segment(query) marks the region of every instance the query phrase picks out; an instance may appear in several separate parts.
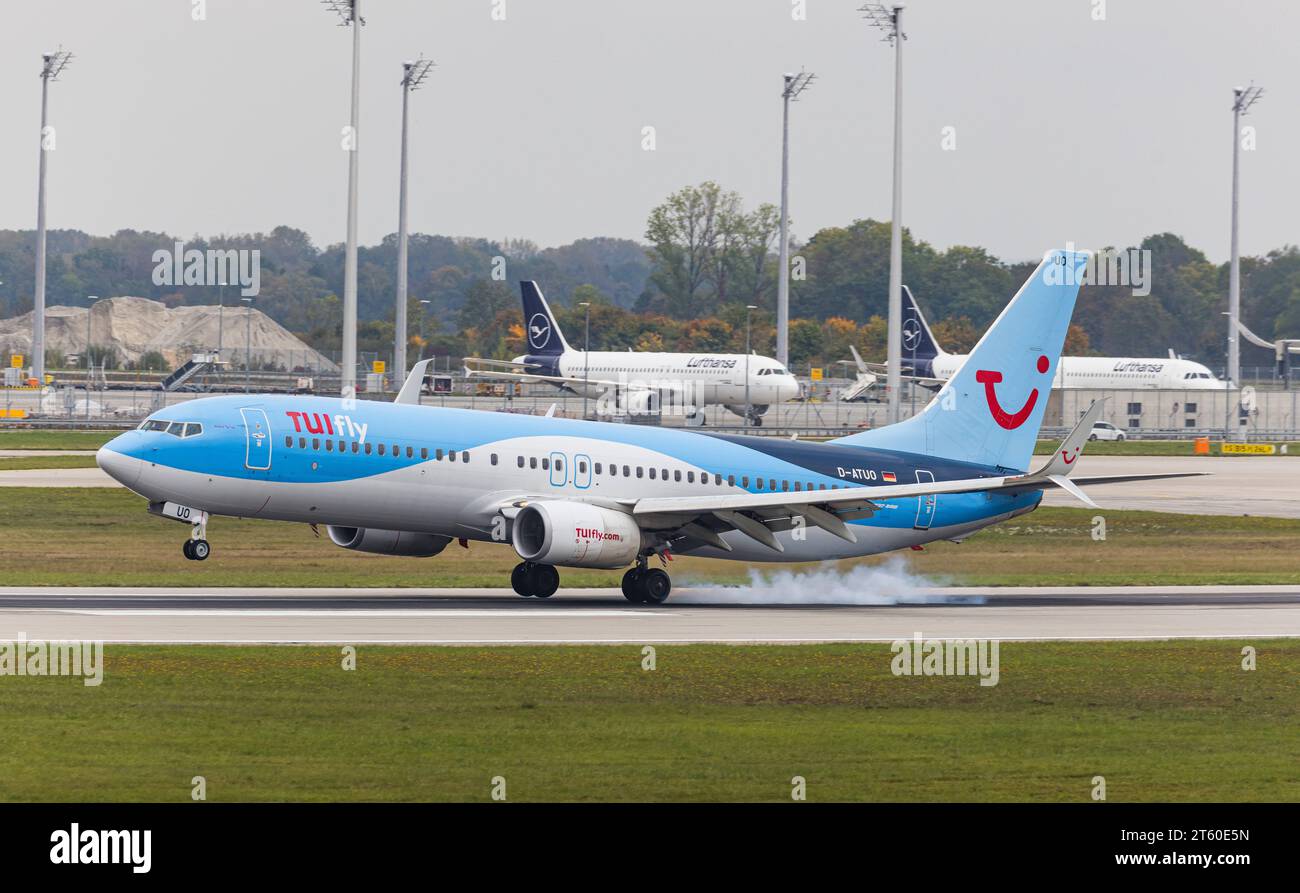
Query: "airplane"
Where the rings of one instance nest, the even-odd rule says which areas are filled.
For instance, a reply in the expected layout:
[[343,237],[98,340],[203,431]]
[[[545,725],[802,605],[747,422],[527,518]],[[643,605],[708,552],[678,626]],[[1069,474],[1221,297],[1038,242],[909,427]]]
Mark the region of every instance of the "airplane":
[[976,531],[1035,510],[1045,489],[1058,488],[1093,506],[1082,486],[1189,476],[1191,472],[1071,478],[1102,405],[1094,403],[1042,468],[1028,470],[1077,292],[1076,277],[1044,276],[1048,264],[1083,266],[1087,253],[1055,250],[1019,290],[961,367],[922,412],[907,421],[824,443],[418,405],[419,391],[429,360],[418,362],[393,404],[293,395],[231,395],[202,398],[164,408],[98,450],[98,467],[147,500],[150,512],[191,525],[182,553],[198,561],[211,554],[206,529],[215,515],[326,525],[331,542],[349,550],[405,556],[435,556],[454,541],[510,544],[521,561],[511,573],[512,588],[523,597],[549,598],[559,587],[558,567],[623,568],[622,593],[633,604],[661,604],[672,591],[669,574],[649,562],[683,554],[749,562],[792,562],[860,557],[942,540],[960,541]]
[[[1175,357],[1171,350],[1169,358],[1061,357],[1052,385],[1052,389],[1183,390],[1225,390],[1225,383],[1202,364]],[[902,359],[904,375],[922,386],[937,390],[965,363],[967,355],[945,352],[937,341],[909,288],[903,285]],[[864,364],[863,368],[885,369],[884,364]]]
[[[633,414],[680,409],[690,425],[702,424],[705,418],[698,408],[719,403],[743,419],[746,425],[759,426],[770,406],[799,396],[799,384],[793,375],[776,360],[760,355],[615,351],[578,351],[569,346],[538,285],[532,281],[522,281],[521,293],[529,353],[509,361],[466,357],[468,376],[530,382],[545,381],[564,391],[596,397],[613,394],[616,404]],[[470,364],[500,367],[508,371],[470,369]]]

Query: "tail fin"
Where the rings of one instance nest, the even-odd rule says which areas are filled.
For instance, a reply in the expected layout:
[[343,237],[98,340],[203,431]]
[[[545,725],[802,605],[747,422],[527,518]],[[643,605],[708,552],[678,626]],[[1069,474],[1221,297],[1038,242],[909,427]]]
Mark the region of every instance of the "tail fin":
[[559,355],[567,351],[569,347],[540,289],[534,281],[522,281],[521,291],[527,350],[529,355],[550,356]]
[[904,362],[909,362],[914,358],[918,360],[930,360],[944,352],[937,342],[909,288],[905,285],[901,287],[903,292],[902,337],[902,354]]
[[957,373],[945,385],[919,415],[898,424],[838,439],[838,443],[911,452],[1024,471],[1029,465],[1089,253],[1064,250],[1051,251],[987,331]]

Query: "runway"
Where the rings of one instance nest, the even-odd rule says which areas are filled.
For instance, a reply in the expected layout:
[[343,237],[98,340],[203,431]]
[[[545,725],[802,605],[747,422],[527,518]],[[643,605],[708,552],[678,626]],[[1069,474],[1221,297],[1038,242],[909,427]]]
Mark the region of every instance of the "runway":
[[743,604],[744,590],[724,589],[678,589],[667,604],[657,607],[631,605],[615,590],[562,590],[550,601],[524,600],[505,590],[376,589],[94,588],[0,587],[0,639],[80,639],[113,643],[528,644],[880,642],[913,637],[998,639],[1008,641],[1300,637],[1300,586],[943,588],[915,596],[906,604],[838,605]]

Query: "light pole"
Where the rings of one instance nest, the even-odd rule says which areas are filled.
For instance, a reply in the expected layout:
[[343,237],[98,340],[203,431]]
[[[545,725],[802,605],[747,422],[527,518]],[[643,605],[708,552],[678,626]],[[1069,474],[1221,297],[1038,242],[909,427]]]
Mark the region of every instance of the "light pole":
[[789,168],[789,112],[790,102],[796,99],[810,84],[816,75],[802,71],[797,75],[790,73],[784,74],[783,101],[783,124],[780,229],[777,310],[777,359],[783,365],[788,365],[789,275],[789,244],[788,229],[789,221],[788,198]]
[[887,371],[886,388],[888,399],[888,421],[892,424],[900,420],[901,358],[901,315],[902,311],[901,286],[901,217],[902,93],[902,42],[908,38],[902,30],[903,3],[896,3],[889,9],[878,3],[869,3],[859,9],[873,25],[885,31],[885,40],[891,43],[895,50],[895,75],[893,157],[893,182],[887,344]]
[[224,289],[227,283],[223,277],[219,284],[219,299],[218,338],[217,353],[219,358],[223,348],[223,326],[224,304]]
[[746,338],[744,371],[745,381],[745,401],[746,405],[744,423],[747,428],[750,424],[751,406],[750,381],[751,331],[751,315],[756,305],[746,305]]
[[86,418],[90,419],[91,364],[91,320],[94,306],[100,297],[91,295],[88,299],[87,314],[87,324],[86,369]]
[[245,393],[249,393],[251,380],[251,322],[252,318],[254,297],[242,297],[240,301],[247,302],[246,315],[246,372]]
[[1228,323],[1228,366],[1226,374],[1232,385],[1240,386],[1240,347],[1237,326],[1240,316],[1240,272],[1238,236],[1239,159],[1241,138],[1239,122],[1241,116],[1247,114],[1250,108],[1262,95],[1263,89],[1252,85],[1247,88],[1235,88],[1233,107],[1233,156],[1231,212],[1231,245]]
[[46,238],[45,199],[46,159],[47,151],[54,147],[53,134],[47,135],[48,84],[52,80],[56,80],[69,63],[73,55],[61,49],[56,51],[44,53],[41,75],[42,85],[40,145],[38,180],[38,197],[32,351],[32,374],[38,383],[38,388],[44,388],[45,368],[44,350]]
[[590,302],[579,302],[580,306],[584,307],[585,314],[584,363],[583,413],[583,419],[587,420],[588,398],[590,385],[589,374],[589,361],[590,349],[589,345],[590,331]]
[[[426,323],[426,319],[429,305],[431,304],[431,300],[427,299],[420,299],[419,304],[421,305],[420,328],[421,341],[425,342],[425,347],[427,347]],[[423,359],[424,347],[421,347],[420,359]]]
[[88,295],[87,316],[87,329],[86,362],[85,364],[86,372],[87,389],[89,389],[91,362],[92,364],[91,347],[91,319],[95,302],[99,300],[99,296]]
[[360,63],[360,27],[365,24],[359,13],[360,0],[324,0],[324,4],[342,17],[342,25],[352,27],[352,68],[350,125],[347,144],[349,161],[348,186],[348,207],[344,278],[342,348],[341,369],[341,395],[346,399],[355,398],[356,391],[357,285],[357,195],[359,141]]
[[408,264],[407,259],[407,236],[408,106],[409,94],[420,87],[434,62],[422,59],[403,63],[401,137],[399,191],[398,267],[396,294],[394,362],[395,380],[404,380],[406,373],[407,303]]

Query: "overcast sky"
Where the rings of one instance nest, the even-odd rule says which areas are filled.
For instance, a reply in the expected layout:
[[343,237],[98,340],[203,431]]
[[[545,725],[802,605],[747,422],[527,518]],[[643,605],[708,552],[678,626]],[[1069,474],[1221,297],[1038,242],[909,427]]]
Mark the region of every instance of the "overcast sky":
[[[501,0],[371,0],[363,4],[360,239],[371,244],[396,229],[401,61],[423,53],[439,65],[412,103],[411,230],[455,235],[526,238],[548,247],[590,235],[642,239],[648,210],[677,187],[713,178],[753,203],[779,200],[781,74],[804,66],[819,78],[793,109],[791,214],[796,235],[890,213],[893,51],[856,11],[861,0],[806,0],[806,21],[792,18],[793,0],[504,0],[505,21],[492,20]],[[1291,0],[1108,0],[1103,21],[1093,20],[1099,0],[914,0],[905,11],[904,223],[937,247],[975,243],[1008,260],[1025,260],[1069,239],[1082,246],[1127,245],[1152,232],[1175,231],[1218,261],[1229,253],[1231,87],[1254,80],[1268,91],[1245,122],[1257,127],[1257,150],[1243,154],[1242,250],[1254,254],[1300,240],[1295,211],[1300,195],[1299,4]],[[61,44],[77,57],[50,94],[57,141],[49,172],[48,225],[107,235],[121,228],[162,230],[179,235],[258,231],[285,224],[303,229],[321,246],[345,239],[346,161],[339,134],[349,118],[350,38],[335,16],[313,0],[208,0],[205,21],[192,20],[193,0],[44,0],[10,4],[0,36],[0,228],[32,229],[35,223],[40,52]],[[955,127],[956,151],[942,149],[943,128]],[[656,150],[641,149],[645,126],[655,127]]]

